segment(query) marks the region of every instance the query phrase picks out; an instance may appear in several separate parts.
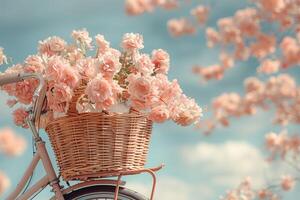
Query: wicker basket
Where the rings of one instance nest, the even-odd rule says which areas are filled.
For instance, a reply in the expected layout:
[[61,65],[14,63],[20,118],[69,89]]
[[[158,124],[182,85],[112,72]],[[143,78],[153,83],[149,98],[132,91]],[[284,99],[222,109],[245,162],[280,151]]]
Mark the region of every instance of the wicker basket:
[[[146,162],[148,151],[152,127],[152,122],[147,119],[145,115],[138,113],[115,114],[93,113],[86,113],[78,114],[73,110],[72,114],[55,120],[49,123],[46,128],[50,140],[55,154],[62,177],[67,181],[72,180],[85,180],[89,178],[104,176],[114,174],[121,170],[130,170],[143,168]],[[78,95],[74,99],[74,103],[81,91],[77,91]]]

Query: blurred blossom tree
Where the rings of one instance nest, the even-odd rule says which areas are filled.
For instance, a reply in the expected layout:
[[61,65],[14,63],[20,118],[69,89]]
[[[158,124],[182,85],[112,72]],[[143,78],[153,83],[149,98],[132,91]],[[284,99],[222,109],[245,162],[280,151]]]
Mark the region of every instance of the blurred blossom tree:
[[[0,130],[0,153],[4,154],[8,156],[16,156],[21,155],[24,151],[26,147],[26,141],[21,137],[15,134],[13,130],[10,128],[4,128]],[[2,172],[0,170],[0,196],[10,185],[10,181],[8,177]]]
[[[190,10],[190,16],[171,19],[166,25],[172,37],[195,34],[201,28],[205,30],[208,48],[219,48],[219,62],[206,67],[200,65],[194,66],[193,72],[205,81],[222,79],[226,71],[235,66],[235,63],[255,59],[260,63],[257,67],[257,73],[268,76],[277,73],[281,73],[288,68],[298,66],[300,62],[300,0],[250,0],[248,7],[236,11],[233,16],[217,19],[216,28],[205,26],[210,13],[214,11],[212,5],[200,5]],[[224,93],[212,100],[212,116],[196,125],[208,135],[218,126],[228,127],[231,119],[247,115],[254,115],[260,109],[265,111],[274,109],[276,113],[273,122],[280,125],[300,124],[300,88],[292,76],[287,74],[276,74],[263,81],[255,77],[249,77],[244,82],[244,94],[232,93]],[[298,134],[290,136],[283,130],[280,134],[272,133],[266,134],[266,147],[271,153],[270,162],[278,158],[283,162],[288,162],[300,175],[300,138]],[[259,190],[253,188],[250,178],[246,178],[236,189],[230,191],[222,198],[226,200],[255,199],[280,199],[280,194],[273,191],[290,191],[299,179],[285,174],[280,180]],[[126,0],[125,5],[128,15],[139,15],[146,12],[150,12],[159,7],[166,9],[178,9],[183,4],[192,2],[190,1],[168,0]]]

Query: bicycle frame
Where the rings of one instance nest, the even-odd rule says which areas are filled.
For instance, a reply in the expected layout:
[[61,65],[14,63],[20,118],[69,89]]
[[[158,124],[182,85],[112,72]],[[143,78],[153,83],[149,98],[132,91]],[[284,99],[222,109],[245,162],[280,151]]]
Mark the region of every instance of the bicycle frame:
[[[55,195],[52,199],[60,200],[64,200],[63,195],[71,192],[75,190],[83,187],[87,187],[93,185],[101,185],[106,184],[111,185],[115,185],[116,189],[115,190],[114,200],[118,200],[119,187],[126,183],[120,180],[123,176],[132,175],[143,173],[149,173],[152,177],[153,180],[152,189],[150,200],[153,200],[156,183],[156,179],[155,172],[161,169],[164,165],[161,165],[155,168],[133,170],[116,172],[112,173],[94,174],[96,178],[117,177],[117,180],[97,179],[99,180],[89,180],[88,177],[82,177],[86,179],[85,181],[69,187],[67,189],[63,190],[59,183],[59,179],[56,174],[52,164],[48,153],[46,148],[45,143],[39,135],[39,119],[42,108],[45,98],[46,87],[44,80],[42,76],[38,74],[22,73],[18,74],[0,75],[0,86],[11,83],[19,82],[29,78],[35,78],[39,80],[39,85],[36,90],[33,96],[33,103],[29,110],[29,115],[27,122],[32,132],[34,140],[34,144],[37,150],[25,172],[23,176],[15,189],[7,198],[7,200],[27,200],[40,190],[49,185],[51,186]],[[40,160],[41,161],[46,173],[46,175],[39,180],[26,191],[22,195],[21,193],[24,189],[26,184],[29,180],[35,169]]]
[[[25,79],[34,78],[39,80],[39,85],[35,91],[33,97],[33,103],[29,110],[29,116],[27,122],[32,132],[36,149],[37,151],[15,190],[8,196],[7,200],[16,200],[14,199],[22,200],[26,200],[38,191],[43,188],[49,184],[53,189],[55,193],[56,199],[60,200],[64,200],[59,183],[59,181],[55,172],[48,153],[44,142],[39,135],[39,128],[36,122],[38,122],[42,108],[45,97],[46,88],[44,79],[43,79],[42,75],[33,73],[20,73],[18,74],[14,74],[2,75],[0,78],[0,85],[18,82],[25,80]],[[43,177],[27,190],[27,191],[20,195],[25,186],[40,160],[41,160],[46,173],[47,174]]]

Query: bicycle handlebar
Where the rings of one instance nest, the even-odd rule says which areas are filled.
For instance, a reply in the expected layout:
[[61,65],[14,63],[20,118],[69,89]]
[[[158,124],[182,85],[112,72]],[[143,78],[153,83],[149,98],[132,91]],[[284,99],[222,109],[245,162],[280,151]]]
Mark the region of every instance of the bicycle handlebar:
[[45,87],[45,82],[43,77],[41,74],[33,73],[14,73],[10,74],[0,75],[0,86],[7,84],[19,82],[29,78],[34,78],[39,80],[39,85],[34,92],[32,104],[33,106],[33,112],[29,119],[29,125],[32,131],[35,138],[39,138],[38,129],[37,131],[36,124],[36,120],[39,119],[45,97],[46,90]]

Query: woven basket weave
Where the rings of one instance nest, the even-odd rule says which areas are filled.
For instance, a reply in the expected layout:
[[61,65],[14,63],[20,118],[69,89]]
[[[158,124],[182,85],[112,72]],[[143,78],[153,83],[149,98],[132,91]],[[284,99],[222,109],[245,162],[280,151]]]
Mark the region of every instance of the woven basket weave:
[[85,180],[94,177],[99,177],[99,174],[109,175],[122,170],[130,170],[143,168],[146,162],[148,152],[152,126],[152,122],[147,119],[145,115],[138,113],[115,114],[93,113],[84,113],[78,114],[72,105],[80,95],[84,86],[76,91],[70,107],[71,112],[68,116],[57,119],[49,123],[46,128],[51,143],[53,148],[62,177],[67,181],[72,180]]

